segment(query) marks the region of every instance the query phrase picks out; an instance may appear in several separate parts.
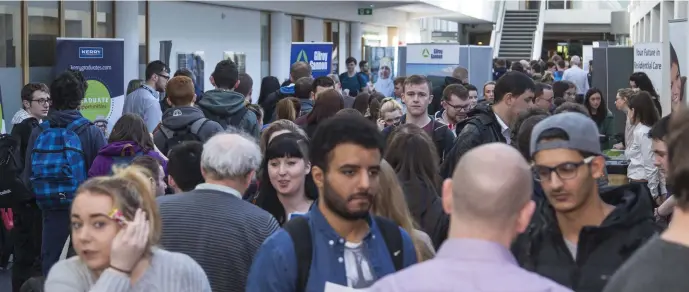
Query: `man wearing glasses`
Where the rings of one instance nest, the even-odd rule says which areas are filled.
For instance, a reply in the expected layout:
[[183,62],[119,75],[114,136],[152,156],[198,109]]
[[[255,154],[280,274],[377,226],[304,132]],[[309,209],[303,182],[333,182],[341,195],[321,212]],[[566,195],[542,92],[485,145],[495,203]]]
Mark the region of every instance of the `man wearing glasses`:
[[550,85],[543,83],[536,83],[536,90],[534,93],[535,100],[534,101],[534,105],[548,112],[552,112],[553,108],[553,101],[554,95],[552,87]]
[[441,105],[443,109],[435,114],[436,120],[437,120],[447,125],[449,129],[454,131],[457,123],[467,118],[467,114],[472,107],[472,101],[469,97],[469,91],[464,86],[457,84],[450,84],[443,91]]
[[153,132],[162,120],[162,110],[160,104],[160,93],[165,91],[167,83],[170,78],[170,70],[164,62],[158,60],[152,62],[147,65],[145,73],[146,81],[140,88],[127,95],[124,102],[123,110],[123,114],[132,113],[136,114],[142,117],[146,124],[149,132]]
[[521,266],[577,291],[602,291],[611,275],[646,241],[659,230],[653,221],[652,201],[646,190],[632,184],[601,192],[595,180],[604,174],[605,160],[600,149],[597,126],[592,119],[579,113],[568,112],[551,116],[540,122],[533,129],[530,141],[530,154],[533,160],[533,170],[548,199],[538,206],[528,230],[515,241],[512,250]]

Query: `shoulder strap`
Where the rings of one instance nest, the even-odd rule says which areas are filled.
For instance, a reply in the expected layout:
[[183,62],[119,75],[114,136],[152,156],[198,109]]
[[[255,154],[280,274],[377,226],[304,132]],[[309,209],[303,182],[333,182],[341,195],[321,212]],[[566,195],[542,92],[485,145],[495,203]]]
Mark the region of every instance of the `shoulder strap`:
[[375,220],[386,244],[388,250],[396,271],[399,271],[403,269],[403,259],[404,255],[403,248],[402,237],[401,232],[398,225],[388,219],[378,216],[374,216]]
[[191,133],[195,135],[198,135],[199,132],[203,126],[208,120],[208,119],[204,117],[197,120],[192,123],[190,129]]
[[248,110],[246,107],[244,107],[241,109],[230,118],[230,126],[236,127],[239,128],[241,121],[244,117],[246,114]]
[[69,124],[67,125],[66,129],[74,132],[78,134],[83,130],[85,126],[90,124],[90,121],[84,117],[80,117],[73,121]]
[[308,281],[311,263],[312,261],[312,242],[310,229],[307,218],[299,216],[290,220],[282,227],[289,234],[292,239],[295,253],[297,260],[297,269],[296,292],[302,292],[306,291],[306,286]]
[[162,133],[165,137],[167,139],[169,139],[173,137],[174,135],[174,131],[173,131],[169,128],[165,126],[161,123],[159,128]]

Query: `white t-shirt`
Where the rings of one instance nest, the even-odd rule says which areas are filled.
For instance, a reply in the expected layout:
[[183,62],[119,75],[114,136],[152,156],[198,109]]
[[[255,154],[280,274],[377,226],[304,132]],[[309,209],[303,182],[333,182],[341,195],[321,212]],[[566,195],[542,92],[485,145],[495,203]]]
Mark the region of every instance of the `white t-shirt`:
[[363,243],[359,243],[345,242],[344,259],[347,281],[348,286],[356,289],[369,288],[376,280],[376,276],[371,267],[368,256],[363,247]]

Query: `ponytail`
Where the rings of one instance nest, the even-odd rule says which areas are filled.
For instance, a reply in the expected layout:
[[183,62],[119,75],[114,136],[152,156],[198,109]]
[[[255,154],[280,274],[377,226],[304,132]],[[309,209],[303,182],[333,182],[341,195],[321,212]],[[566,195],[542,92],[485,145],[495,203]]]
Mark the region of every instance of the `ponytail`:
[[147,221],[149,221],[151,233],[149,235],[149,247],[154,244],[158,243],[160,239],[160,232],[154,232],[154,230],[160,230],[162,224],[155,197],[151,180],[148,178],[153,176],[148,170],[142,167],[134,165],[131,165],[123,168],[115,169],[113,179],[126,181],[139,195],[140,204],[139,208],[146,212]]

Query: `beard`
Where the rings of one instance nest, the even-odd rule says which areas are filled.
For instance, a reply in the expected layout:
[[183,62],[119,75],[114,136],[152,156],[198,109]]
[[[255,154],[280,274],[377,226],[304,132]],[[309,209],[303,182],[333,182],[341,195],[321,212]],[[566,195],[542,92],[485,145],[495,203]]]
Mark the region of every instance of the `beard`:
[[[324,179],[323,199],[325,204],[329,209],[342,218],[349,221],[356,221],[369,217],[369,211],[372,205],[373,199],[373,195],[369,193],[358,193],[347,196],[347,198],[343,198],[332,188],[327,179]],[[363,197],[367,198],[368,202],[360,210],[352,211],[348,210],[347,205],[348,202]]]

